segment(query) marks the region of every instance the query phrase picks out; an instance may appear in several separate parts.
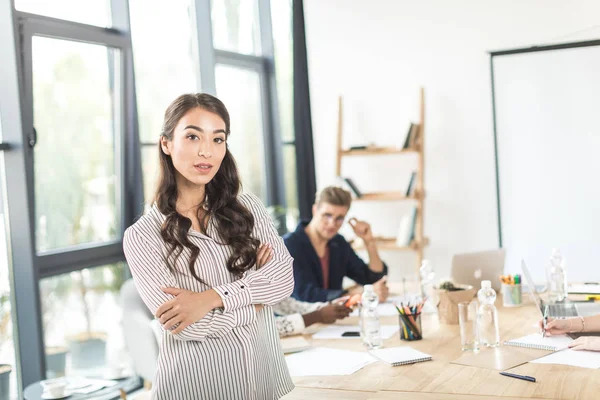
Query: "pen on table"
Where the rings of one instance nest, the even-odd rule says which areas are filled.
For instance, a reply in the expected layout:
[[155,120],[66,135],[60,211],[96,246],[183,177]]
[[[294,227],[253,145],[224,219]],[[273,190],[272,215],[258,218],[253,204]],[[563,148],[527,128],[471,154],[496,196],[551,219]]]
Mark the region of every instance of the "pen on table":
[[548,314],[547,316],[548,307],[546,306],[544,307],[543,320],[543,325],[542,334],[544,338],[545,336],[547,324],[547,322]]
[[514,374],[506,372],[500,372],[501,375],[514,378],[519,379],[525,380],[531,382],[536,382],[536,378],[531,376],[522,375]]

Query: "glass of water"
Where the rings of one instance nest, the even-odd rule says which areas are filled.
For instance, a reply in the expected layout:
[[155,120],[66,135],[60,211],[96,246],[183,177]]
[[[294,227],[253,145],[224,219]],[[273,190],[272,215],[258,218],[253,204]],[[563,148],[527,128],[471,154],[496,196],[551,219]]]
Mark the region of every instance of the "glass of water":
[[464,351],[472,351],[476,352],[479,351],[479,339],[477,321],[477,313],[478,305],[476,301],[470,302],[462,302],[458,304],[459,321],[461,338],[461,349]]

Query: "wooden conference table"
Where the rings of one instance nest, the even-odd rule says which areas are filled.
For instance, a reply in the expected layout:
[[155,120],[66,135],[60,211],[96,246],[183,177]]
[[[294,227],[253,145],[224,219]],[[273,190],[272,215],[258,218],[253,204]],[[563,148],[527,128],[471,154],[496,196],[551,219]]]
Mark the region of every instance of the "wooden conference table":
[[[405,342],[400,340],[398,334],[383,342],[385,347],[401,346],[407,344],[416,349],[432,355],[433,361],[393,367],[381,362],[373,363],[349,376],[322,376],[293,378],[297,388],[283,399],[290,400],[309,399],[313,400],[328,399],[368,400],[404,399],[427,400],[463,399],[472,400],[504,398],[521,399],[600,399],[600,370],[557,365],[527,363],[508,370],[517,374],[535,376],[537,383],[501,376],[497,370],[453,364],[449,364],[461,355],[459,326],[440,324],[436,314],[422,315],[424,340]],[[534,327],[541,315],[533,302],[526,302],[523,306],[515,308],[503,308],[499,297],[496,302],[499,312],[501,342],[536,332]],[[359,339],[347,339],[313,340],[310,335],[323,327],[316,326],[308,328],[305,337],[313,346],[365,351]],[[341,325],[358,325],[358,317],[350,317],[336,324]],[[398,317],[381,317],[381,324],[398,324]]]

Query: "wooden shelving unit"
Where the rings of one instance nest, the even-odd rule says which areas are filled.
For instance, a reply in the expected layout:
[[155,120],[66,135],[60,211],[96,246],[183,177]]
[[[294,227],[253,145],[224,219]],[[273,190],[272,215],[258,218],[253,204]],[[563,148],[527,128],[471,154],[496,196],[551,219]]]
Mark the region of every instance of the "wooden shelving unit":
[[[392,147],[368,147],[364,149],[343,149],[343,101],[341,95],[338,99],[338,122],[337,143],[336,176],[342,176],[342,158],[348,156],[390,156],[394,155],[399,156],[406,154],[418,154],[418,167],[416,171],[416,184],[414,194],[407,197],[403,192],[390,192],[366,193],[352,201],[415,201],[417,210],[416,214],[415,231],[414,239],[409,246],[397,246],[396,238],[386,237],[377,238],[378,248],[382,250],[399,251],[415,251],[417,255],[416,271],[418,276],[423,257],[424,248],[429,244],[429,239],[424,236],[423,228],[424,224],[424,145],[425,123],[424,89],[420,88],[418,129],[414,146],[408,149],[403,149]],[[354,247],[359,251],[363,244]]]

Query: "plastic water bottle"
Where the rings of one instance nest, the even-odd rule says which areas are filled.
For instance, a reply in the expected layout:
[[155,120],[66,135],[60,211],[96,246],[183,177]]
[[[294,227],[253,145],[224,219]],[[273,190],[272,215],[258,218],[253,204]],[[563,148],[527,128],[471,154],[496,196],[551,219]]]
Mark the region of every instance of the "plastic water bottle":
[[567,284],[565,262],[560,250],[555,248],[553,249],[549,264],[546,270],[547,280],[548,301],[552,303],[564,301],[567,296]]
[[480,343],[482,346],[495,347],[499,345],[499,325],[497,309],[494,304],[497,295],[491,286],[491,281],[487,280],[481,281],[481,288],[478,292],[479,307],[477,316],[478,320],[479,338]]
[[421,289],[422,295],[426,297],[426,300],[423,306],[422,313],[436,313],[437,311],[436,306],[438,302],[435,298],[434,283],[435,277],[435,273],[431,264],[428,260],[423,260],[420,268],[421,284]]
[[379,302],[378,295],[376,294],[372,285],[364,285],[364,291],[361,298],[361,334],[364,345],[370,349],[380,348],[382,346],[382,342],[379,318],[377,312],[377,306]]

